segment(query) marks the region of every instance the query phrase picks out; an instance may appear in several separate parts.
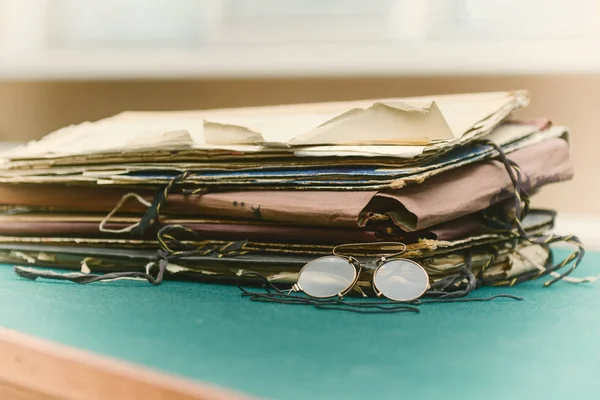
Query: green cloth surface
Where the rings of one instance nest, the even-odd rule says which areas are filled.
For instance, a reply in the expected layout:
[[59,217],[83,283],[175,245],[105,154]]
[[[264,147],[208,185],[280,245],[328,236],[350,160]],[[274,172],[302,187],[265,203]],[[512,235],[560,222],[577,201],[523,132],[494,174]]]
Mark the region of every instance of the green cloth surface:
[[[17,277],[9,265],[0,267],[0,325],[93,352],[120,358],[174,374],[232,388],[261,397],[281,399],[530,399],[600,399],[600,285],[559,283],[549,288],[542,288],[542,281],[530,282],[514,288],[485,288],[477,292],[477,296],[509,293],[525,297],[522,302],[503,299],[482,303],[423,305],[420,314],[367,315],[315,309],[307,306],[256,303],[241,297],[237,287],[183,282],[169,282],[156,286],[140,282],[122,281],[83,285],[54,281],[27,281]],[[600,273],[600,253],[588,253],[576,276]]]

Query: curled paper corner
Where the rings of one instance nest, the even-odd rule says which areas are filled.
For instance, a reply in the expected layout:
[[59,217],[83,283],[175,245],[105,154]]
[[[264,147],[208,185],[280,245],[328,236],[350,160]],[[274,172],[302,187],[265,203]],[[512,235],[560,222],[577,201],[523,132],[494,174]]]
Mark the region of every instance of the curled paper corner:
[[20,258],[24,260],[30,264],[34,264],[36,261],[36,259],[20,251],[14,251],[13,254],[16,257]]
[[152,132],[143,132],[140,134],[135,136],[125,144],[124,148],[151,147],[160,147],[165,145],[187,147],[191,148],[194,146],[195,142],[190,132],[184,129],[180,129],[178,130],[172,130]]
[[364,108],[353,108],[347,111],[329,117],[317,126],[302,133],[292,138],[288,143],[293,146],[318,145],[329,145],[333,144],[344,145],[374,144],[413,145],[428,145],[434,140],[453,140],[458,134],[452,130],[438,106],[434,101],[424,101],[412,102],[388,100],[389,101],[377,101]]
[[56,260],[56,258],[54,254],[50,253],[40,252],[37,257],[37,260],[40,261],[55,262]]
[[90,274],[91,272],[91,270],[88,265],[87,262],[91,260],[93,258],[89,257],[85,257],[81,262],[81,270],[80,268],[81,273],[86,274]]
[[231,123],[222,123],[208,120],[204,120],[203,127],[203,132],[205,143],[213,145],[252,145],[264,142],[265,138],[258,132],[248,127]]
[[[167,271],[172,274],[175,274],[183,272],[189,272],[194,270],[171,262],[169,262],[166,268]],[[150,267],[154,265],[154,263],[153,262],[148,264],[146,270],[148,274],[149,272]]]
[[514,96],[517,100],[516,101],[520,107],[525,107],[529,105],[530,103],[531,98],[530,93],[528,90],[522,89],[518,89],[520,90],[512,90],[508,92],[510,97]]

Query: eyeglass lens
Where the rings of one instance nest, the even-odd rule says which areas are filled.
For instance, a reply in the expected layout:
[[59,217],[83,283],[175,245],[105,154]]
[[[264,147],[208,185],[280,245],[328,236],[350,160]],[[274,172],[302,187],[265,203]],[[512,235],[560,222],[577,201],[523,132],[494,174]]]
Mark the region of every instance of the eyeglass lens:
[[373,282],[377,290],[384,296],[392,300],[399,301],[409,301],[419,298],[428,289],[429,283],[429,277],[425,270],[418,264],[410,260],[404,259],[387,261],[377,269],[374,275]]
[[298,280],[298,284],[305,293],[313,297],[322,298],[332,297],[337,295],[342,292],[347,291],[353,284],[355,280],[357,272],[355,267],[347,260],[341,257],[335,256],[326,256],[311,261],[304,266],[300,273]]

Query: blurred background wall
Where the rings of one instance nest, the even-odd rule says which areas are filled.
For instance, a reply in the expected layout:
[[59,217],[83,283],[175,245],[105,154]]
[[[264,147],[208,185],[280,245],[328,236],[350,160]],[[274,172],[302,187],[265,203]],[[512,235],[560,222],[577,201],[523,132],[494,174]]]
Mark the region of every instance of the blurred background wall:
[[542,191],[535,204],[555,208],[566,213],[600,217],[597,150],[600,140],[595,130],[600,100],[600,0],[555,0],[550,8],[546,0],[381,0],[375,1],[339,0],[0,0],[0,141],[21,142],[38,138],[65,125],[102,118],[126,110],[174,110],[241,106],[516,89],[529,89],[532,99],[531,105],[517,114],[518,118],[545,117],[571,128],[572,151],[577,177],[570,183]]

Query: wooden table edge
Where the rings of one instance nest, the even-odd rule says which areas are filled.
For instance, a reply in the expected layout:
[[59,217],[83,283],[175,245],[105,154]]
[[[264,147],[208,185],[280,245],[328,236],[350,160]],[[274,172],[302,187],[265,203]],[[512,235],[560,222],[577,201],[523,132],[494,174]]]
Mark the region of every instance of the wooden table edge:
[[195,382],[171,376],[104,356],[97,355],[0,327],[0,399],[37,400],[47,399],[58,400],[85,400],[98,399],[123,400],[127,399],[162,400],[232,400],[251,399],[248,396],[207,384]]

